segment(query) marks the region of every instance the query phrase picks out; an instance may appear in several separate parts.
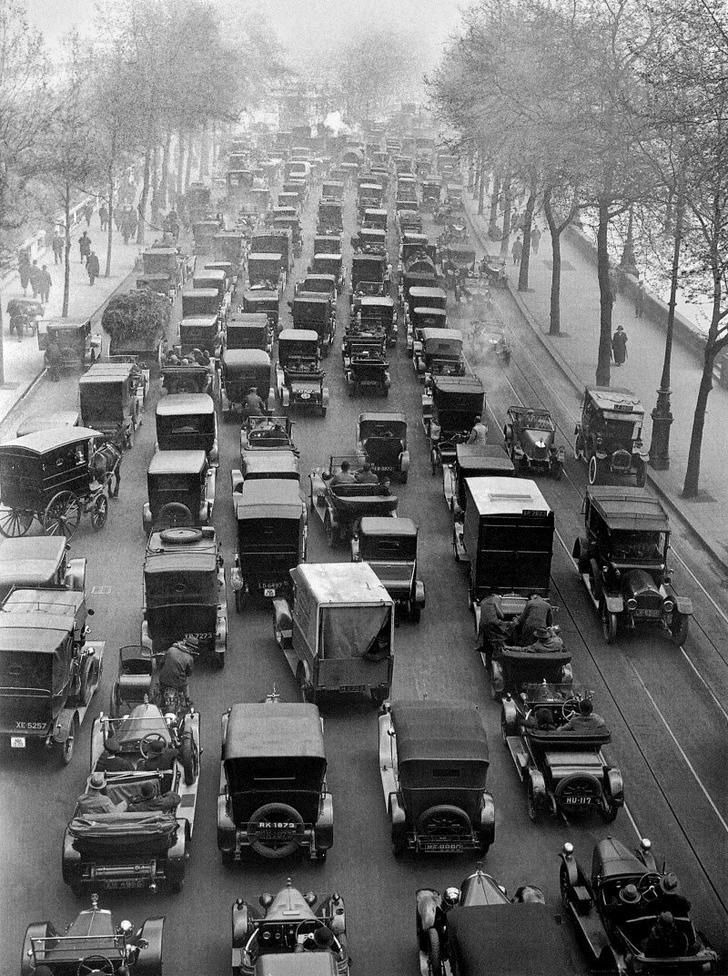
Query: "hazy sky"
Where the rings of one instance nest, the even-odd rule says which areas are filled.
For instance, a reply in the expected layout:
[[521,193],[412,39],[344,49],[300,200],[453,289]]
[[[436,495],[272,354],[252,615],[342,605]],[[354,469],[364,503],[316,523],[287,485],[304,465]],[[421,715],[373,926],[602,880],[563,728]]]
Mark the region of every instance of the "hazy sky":
[[[319,49],[330,41],[335,43],[345,37],[352,29],[391,23],[400,31],[412,37],[413,45],[422,54],[423,71],[429,69],[436,60],[440,45],[459,22],[459,10],[464,4],[457,0],[239,0],[240,9],[257,8],[266,14],[285,46],[294,52],[297,47],[304,46]],[[83,33],[91,27],[93,20],[93,0],[26,0],[30,21],[44,32],[49,42],[53,42],[75,26]],[[181,6],[187,0],[176,0]]]

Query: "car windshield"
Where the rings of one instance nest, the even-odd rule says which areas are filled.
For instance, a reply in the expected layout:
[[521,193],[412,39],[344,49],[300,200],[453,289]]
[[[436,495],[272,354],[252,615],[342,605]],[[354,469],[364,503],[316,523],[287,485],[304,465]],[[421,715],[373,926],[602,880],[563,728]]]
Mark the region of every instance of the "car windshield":
[[398,538],[386,537],[368,536],[362,533],[360,537],[360,555],[367,561],[392,561],[415,560],[417,552],[417,539],[415,535]]
[[639,438],[641,430],[641,423],[630,420],[619,420],[607,419],[605,423],[606,436],[609,441],[617,443],[625,443],[630,444],[635,440]]
[[374,653],[380,650],[388,652],[390,641],[390,618],[391,610],[390,606],[375,605],[371,606],[343,606],[323,607],[321,613],[321,624],[320,653],[322,657],[330,659],[348,659]]
[[632,561],[663,561],[667,543],[667,532],[656,532],[612,531],[610,535],[611,544],[610,548],[612,557],[617,560]]

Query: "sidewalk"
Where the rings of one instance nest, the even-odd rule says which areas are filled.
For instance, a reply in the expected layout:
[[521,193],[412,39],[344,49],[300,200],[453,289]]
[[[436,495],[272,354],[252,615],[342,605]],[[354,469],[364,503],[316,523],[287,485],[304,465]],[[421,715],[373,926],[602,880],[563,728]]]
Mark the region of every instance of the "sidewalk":
[[[114,230],[112,250],[112,275],[108,278],[103,277],[106,260],[106,231],[101,232],[97,214],[93,216],[89,229],[83,221],[73,229],[70,260],[69,319],[84,316],[92,319],[96,330],[100,331],[100,315],[106,302],[114,290],[120,286],[132,271],[139,249],[135,243],[125,245],[121,233]],[[17,272],[4,281],[2,293],[4,331],[2,338],[4,362],[5,382],[0,388],[0,418],[5,418],[26,395],[44,372],[43,353],[39,351],[36,335],[26,335],[21,342],[8,333],[9,318],[6,312],[8,301],[23,295]],[[51,320],[60,318],[63,298],[63,264],[54,264],[52,250],[38,255],[38,266],[46,264],[53,280],[44,318]],[[91,287],[85,267],[81,262],[77,241],[83,231],[87,229],[101,266],[101,275]],[[44,405],[50,413],[56,404],[44,399]],[[33,297],[29,286],[26,297]]]
[[[728,390],[715,384],[708,401],[701,458],[700,491],[697,499],[686,500],[681,497],[702,363],[696,350],[676,337],[673,345],[671,375],[671,410],[674,418],[670,435],[670,470],[656,471],[647,465],[648,481],[668,505],[687,523],[719,562],[728,567],[728,531],[723,529],[728,503],[728,483],[723,468],[728,440]],[[561,337],[548,336],[551,275],[551,241],[546,228],[537,255],[531,254],[528,292],[517,292],[518,267],[513,265],[509,248],[507,263],[511,293],[546,351],[570,380],[580,398],[586,385],[595,384],[600,308],[596,264],[562,234]],[[655,405],[662,369],[665,340],[665,320],[652,315],[649,302],[641,319],[635,317],[633,303],[619,295],[613,308],[613,332],[621,324],[629,336],[628,359],[622,367],[612,367],[611,384],[627,387],[640,397],[646,412],[643,439],[647,453],[652,435],[651,412]],[[495,251],[499,246],[487,239],[487,215],[477,216],[475,203],[469,199],[469,215],[477,238],[484,250]]]

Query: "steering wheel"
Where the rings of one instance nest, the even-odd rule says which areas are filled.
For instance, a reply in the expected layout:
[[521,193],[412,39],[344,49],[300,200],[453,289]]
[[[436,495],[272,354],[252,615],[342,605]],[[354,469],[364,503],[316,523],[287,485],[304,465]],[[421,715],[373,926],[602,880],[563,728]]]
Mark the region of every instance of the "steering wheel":
[[564,719],[568,721],[572,717],[578,712],[580,711],[580,703],[577,698],[572,697],[565,700],[561,706]]
[[305,919],[297,925],[295,932],[295,942],[299,944],[299,937],[313,936],[313,933],[317,930],[322,927],[323,923],[320,919]]
[[97,974],[105,974],[105,976],[114,976],[115,971],[114,966],[109,958],[101,954],[92,954],[83,958],[80,962],[77,969],[77,976],[97,976]]
[[145,735],[142,739],[139,744],[140,751],[142,756],[145,760],[150,758],[149,754],[146,750],[146,747],[150,745],[153,741],[157,741],[161,742],[163,748],[166,747],[166,740],[161,734],[152,732]]
[[[637,881],[636,886],[641,896],[647,900],[654,900],[658,897],[656,885],[659,885],[660,877],[653,872],[645,872]],[[652,898],[649,898],[650,893],[652,893]]]

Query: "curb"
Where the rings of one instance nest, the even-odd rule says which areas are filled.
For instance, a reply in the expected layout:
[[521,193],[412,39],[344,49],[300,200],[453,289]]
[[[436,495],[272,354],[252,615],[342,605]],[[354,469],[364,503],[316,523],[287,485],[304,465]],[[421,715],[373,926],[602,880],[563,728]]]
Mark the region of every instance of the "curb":
[[[512,289],[510,279],[507,279],[507,289],[519,311],[550,358],[563,374],[581,399],[586,384],[578,378],[571,367],[555,349],[548,343],[539,323],[523,302],[518,292]],[[685,513],[667,492],[654,478],[646,462],[646,477],[650,486],[686,529],[690,531],[702,546],[721,567],[724,571],[728,572],[728,562],[725,555],[718,552],[715,548],[693,524]],[[481,233],[473,222],[471,213],[466,209],[466,217],[473,233],[480,246],[488,250]]]

